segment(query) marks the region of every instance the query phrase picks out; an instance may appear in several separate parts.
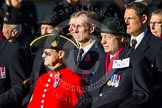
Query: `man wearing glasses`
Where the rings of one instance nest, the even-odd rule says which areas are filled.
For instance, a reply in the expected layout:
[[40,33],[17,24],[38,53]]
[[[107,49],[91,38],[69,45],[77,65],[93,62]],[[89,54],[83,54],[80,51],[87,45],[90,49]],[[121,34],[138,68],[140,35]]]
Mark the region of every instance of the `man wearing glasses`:
[[162,9],[157,9],[159,10],[154,10],[156,11],[152,12],[149,24],[150,30],[152,33],[154,35],[158,37],[162,38]]
[[85,81],[78,75],[65,65],[65,61],[72,46],[73,47],[74,46],[72,41],[69,41],[68,37],[62,36],[56,36],[52,34],[47,34],[49,35],[44,35],[38,39],[37,38],[34,42],[32,46],[37,45],[44,48],[43,52],[42,57],[44,60],[44,64],[48,69],[49,70],[38,77],[40,78],[37,79],[33,94],[27,108],[73,108],[77,102],[79,97],[81,96],[83,91],[81,88],[82,87],[86,85]]
[[[43,60],[41,56],[42,55],[42,51],[41,47],[38,51],[34,46],[33,48],[30,44],[31,48],[31,53],[35,56],[32,58],[34,58],[33,62],[32,71],[30,77],[30,91],[29,93],[25,98],[23,102],[23,106],[26,108],[26,104],[27,104],[30,98],[31,94],[33,90],[33,88],[35,84],[36,80],[39,76],[40,75],[47,71],[43,63]],[[38,22],[40,26],[40,34],[38,35],[44,35],[49,33],[53,33],[55,29],[56,30],[60,30],[61,32],[61,28],[60,28],[57,26],[60,22],[61,21],[57,18],[55,16],[52,12],[48,12],[44,17],[42,21]]]

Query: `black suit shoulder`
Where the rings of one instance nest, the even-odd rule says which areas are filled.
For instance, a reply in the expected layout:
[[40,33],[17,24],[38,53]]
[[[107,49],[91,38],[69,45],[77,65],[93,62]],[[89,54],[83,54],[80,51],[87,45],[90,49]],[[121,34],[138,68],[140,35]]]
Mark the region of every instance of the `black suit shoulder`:
[[[0,42],[0,66],[1,70],[0,74],[0,108],[21,108],[21,103],[22,99],[26,94],[26,89],[24,83],[23,85],[23,81],[27,79],[27,73],[25,73],[25,66],[24,55],[24,50],[19,46],[15,44],[9,43],[4,39],[3,38]],[[2,74],[3,72],[3,76],[2,78]]]
[[147,34],[150,35],[150,43],[151,43],[156,46],[162,46],[162,40],[159,38],[155,36],[150,33]]

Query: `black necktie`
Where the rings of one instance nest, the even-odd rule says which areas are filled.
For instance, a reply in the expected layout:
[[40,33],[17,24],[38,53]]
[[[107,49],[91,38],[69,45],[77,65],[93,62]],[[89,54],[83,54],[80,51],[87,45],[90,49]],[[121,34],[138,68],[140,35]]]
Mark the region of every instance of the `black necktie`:
[[136,39],[132,39],[131,43],[132,45],[131,46],[134,50],[137,43]]
[[82,58],[82,53],[83,55],[84,51],[81,47],[81,50],[80,48],[77,56],[77,62],[79,63],[80,62]]

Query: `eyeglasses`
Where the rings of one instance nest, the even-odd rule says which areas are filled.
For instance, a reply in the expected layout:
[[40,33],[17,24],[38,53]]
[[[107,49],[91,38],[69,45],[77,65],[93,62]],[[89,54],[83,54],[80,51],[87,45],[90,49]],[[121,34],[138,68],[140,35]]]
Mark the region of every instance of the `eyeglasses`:
[[42,53],[46,55],[46,56],[50,56],[54,54],[56,52],[51,53],[53,52],[49,52],[45,51]]
[[152,25],[159,27],[162,25],[162,22],[149,22],[149,26],[154,26]]

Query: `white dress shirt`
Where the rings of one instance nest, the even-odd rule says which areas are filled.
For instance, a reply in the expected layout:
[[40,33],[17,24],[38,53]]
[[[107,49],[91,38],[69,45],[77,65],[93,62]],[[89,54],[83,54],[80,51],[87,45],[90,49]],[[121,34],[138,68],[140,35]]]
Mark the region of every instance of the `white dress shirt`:
[[84,52],[82,55],[82,60],[86,54],[95,43],[97,41],[95,40],[97,39],[93,40],[90,44],[83,48],[81,48],[85,51]]
[[130,46],[131,44],[132,39],[134,39],[138,42],[137,43],[135,47],[135,49],[136,49],[142,40],[145,34],[145,32],[143,32],[139,35],[135,37],[133,36],[131,36]]

